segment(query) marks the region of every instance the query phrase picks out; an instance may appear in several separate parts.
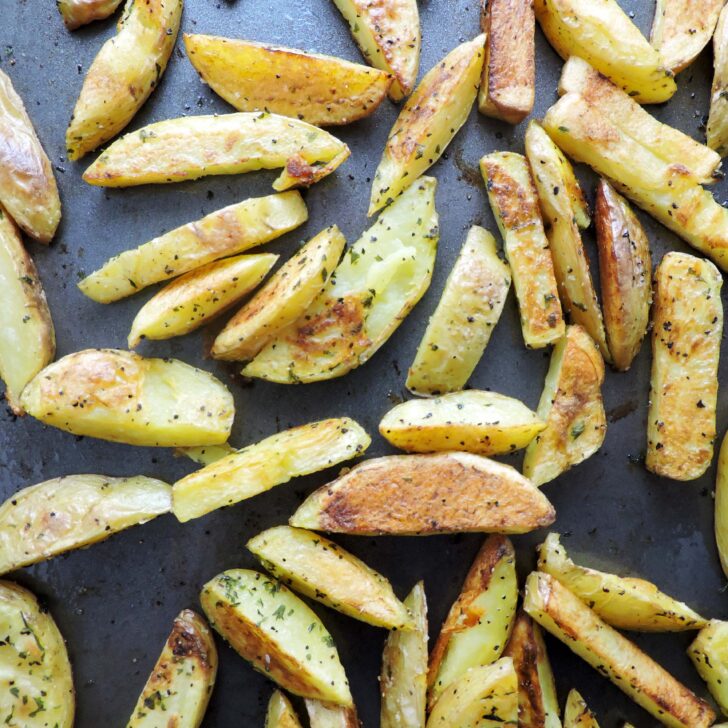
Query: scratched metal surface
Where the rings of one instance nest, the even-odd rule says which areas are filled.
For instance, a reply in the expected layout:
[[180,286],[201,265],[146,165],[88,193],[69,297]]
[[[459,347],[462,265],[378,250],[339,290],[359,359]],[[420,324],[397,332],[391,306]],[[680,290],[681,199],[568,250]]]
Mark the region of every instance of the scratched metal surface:
[[[334,474],[322,473],[276,489],[260,497],[181,526],[171,515],[117,536],[102,544],[13,574],[48,604],[68,642],[78,694],[78,727],[124,726],[178,610],[198,607],[199,586],[224,568],[256,566],[243,543],[261,529],[284,522],[307,493]],[[59,356],[87,347],[124,347],[130,322],[153,288],[106,308],[83,297],[75,283],[113,254],[239,199],[270,193],[273,172],[214,178],[176,185],[105,191],[85,185],[80,176],[87,163],[73,164],[64,159],[64,132],[85,72],[102,42],[114,33],[114,21],[102,22],[72,34],[65,30],[53,4],[37,0],[0,0],[0,66],[12,76],[55,166],[64,205],[64,220],[50,248],[29,244],[41,273],[55,321]],[[713,469],[699,481],[683,485],[649,475],[638,461],[644,449],[650,347],[645,346],[629,374],[607,373],[605,399],[610,421],[605,444],[596,456],[544,488],[559,512],[556,524],[573,556],[590,565],[646,577],[707,615],[726,619],[728,610],[712,532]],[[476,166],[480,155],[496,149],[522,150],[523,124],[514,129],[474,113],[432,172],[439,180],[437,198],[442,234],[434,278],[429,292],[384,348],[365,367],[333,382],[295,387],[242,382],[228,366],[204,358],[209,331],[142,347],[143,354],[176,357],[214,372],[232,387],[238,412],[231,442],[244,445],[285,427],[329,416],[351,415],[373,433],[372,457],[391,450],[376,433],[379,417],[403,395],[404,374],[468,227],[475,222],[496,230]],[[0,408],[0,497],[44,479],[77,472],[100,472],[116,476],[142,473],[173,481],[193,468],[167,450],[135,448],[67,435],[27,418],[15,419],[5,407]],[[187,0],[182,29],[278,43],[359,60],[359,52],[330,0]],[[352,147],[352,159],[306,194],[311,216],[308,224],[269,247],[288,255],[301,240],[336,222],[352,242],[365,228],[370,179],[397,108],[386,101],[373,117],[336,132]],[[346,546],[389,577],[402,597],[417,579],[425,579],[434,637],[481,540],[477,535],[421,539],[339,538]],[[519,397],[535,409],[548,362],[546,353],[524,350],[513,295],[470,384]],[[378,670],[384,634],[316,604],[315,608],[333,633],[349,675],[362,720],[367,728],[378,725]],[[222,665],[204,726],[261,726],[271,685],[219,641]],[[229,107],[201,83],[179,44],[162,82],[129,128],[180,115],[230,111]],[[642,728],[657,723],[554,640],[548,642],[562,701],[572,685],[580,689],[606,727],[627,719]],[[456,44],[478,33],[477,0],[420,0],[423,41],[421,75]],[[679,93],[655,114],[698,138],[708,99],[711,59],[708,52],[679,78]],[[660,635],[636,639],[651,654],[702,695],[706,693],[683,651],[691,636]],[[560,61],[539,33],[537,116],[554,100]],[[688,249],[644,215],[656,262],[668,249]],[[533,565],[533,549],[544,533],[515,538],[522,573]],[[632,1],[639,25],[648,32],[653,3]],[[719,432],[725,431],[728,388],[720,389]],[[720,377],[728,382],[728,357],[724,346]],[[728,196],[728,183],[715,188],[721,202]],[[580,169],[591,195],[594,178]],[[593,252],[592,232],[585,235]]]

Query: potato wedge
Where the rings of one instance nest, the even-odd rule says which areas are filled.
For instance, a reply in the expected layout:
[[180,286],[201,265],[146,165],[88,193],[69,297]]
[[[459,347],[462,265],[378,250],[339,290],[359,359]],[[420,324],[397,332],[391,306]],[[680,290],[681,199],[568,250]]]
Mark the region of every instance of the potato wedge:
[[55,339],[54,328],[44,291],[37,271],[32,259],[26,251],[17,227],[0,203],[0,285],[3,291],[3,304],[0,308],[0,377],[5,383],[5,397],[14,413],[20,415],[24,411],[20,402],[20,395],[27,383],[53,359],[55,354]]
[[386,96],[393,79],[387,72],[347,61],[336,57],[309,53],[300,50],[249,41],[197,34],[185,34],[184,39],[188,58],[203,80],[218,94],[239,111],[267,111],[303,120],[317,126],[347,124],[372,114]]
[[351,155],[348,146],[327,132],[300,120],[269,113],[239,112],[230,114],[184,117],[157,122],[125,135],[110,145],[84,173],[83,179],[92,186],[123,187],[152,183],[168,183],[198,179],[205,176],[237,174],[264,169],[285,168],[273,185],[274,190],[281,191],[294,187],[309,186],[330,174]]
[[362,535],[430,535],[442,533],[473,532],[523,533],[553,523],[555,511],[547,499],[512,467],[476,455],[452,452],[429,455],[388,456],[369,460],[356,466],[333,482],[313,492],[290,518],[289,525],[314,530]]
[[531,0],[482,0],[481,28],[485,36],[485,58],[478,97],[479,111],[485,115],[513,124],[518,124],[532,112],[535,98],[535,17]]
[[448,278],[436,309],[430,318],[426,331],[419,345],[415,359],[408,373],[406,385],[412,393],[423,395],[436,395],[463,389],[487,346],[493,329],[500,318],[511,282],[510,268],[498,256],[494,237],[480,226],[472,226]]
[[28,413],[45,423],[74,434],[136,445],[173,447],[224,443],[229,437],[235,411],[233,397],[226,387],[211,374],[174,359],[145,358],[127,351],[109,349],[87,349],[66,356],[42,370],[25,388],[21,397],[21,404]]
[[175,456],[186,456],[196,463],[204,466],[209,465],[231,454],[238,451],[227,442],[220,445],[181,447],[175,449]]
[[147,477],[116,478],[90,474],[60,477],[24,488],[15,493],[0,506],[0,574],[43,561],[70,550],[84,547],[103,540],[126,528],[146,522],[171,511],[171,488],[166,483]]
[[714,530],[719,558],[724,573],[728,578],[728,443],[728,437],[724,437],[718,459],[715,489],[714,522]]
[[65,24],[68,30],[74,30],[81,26],[97,20],[101,20],[106,18],[113,14],[121,3],[122,0],[57,0],[57,6]]
[[427,605],[423,582],[418,582],[403,602],[414,620],[414,628],[407,631],[391,631],[384,646],[380,679],[381,702],[380,728],[425,728],[428,652],[428,630]]
[[470,669],[495,662],[502,655],[512,630],[518,597],[518,586],[515,565],[515,552],[509,539],[500,535],[492,535],[486,539],[469,570],[460,593],[449,612],[430,655],[428,674],[428,707],[432,710],[448,687],[458,682]]
[[214,358],[236,361],[250,361],[269,342],[288,326],[300,318],[325,288],[330,275],[341,258],[346,242],[338,227],[334,225],[323,230],[310,240],[277,271],[260,291],[237,312],[215,339],[210,352]]
[[158,728],[163,725],[184,728],[198,728],[203,720],[216,678],[218,661],[217,652],[212,634],[204,619],[190,609],[184,609],[174,620],[172,630],[132,713],[126,728]]
[[567,470],[590,457],[601,447],[606,433],[607,424],[601,392],[601,385],[605,377],[604,363],[597,347],[583,328],[574,325],[567,327],[566,334],[554,347],[537,413],[538,417],[546,422],[546,426],[527,447],[523,464],[523,474],[538,486],[551,481]]
[[74,723],[75,699],[72,671],[63,637],[47,609],[41,607],[33,594],[12,582],[0,581],[0,628],[3,638],[0,648],[0,687],[0,714],[11,719],[8,724],[24,728],[72,728]]
[[604,319],[608,344],[614,367],[621,371],[627,371],[638,352],[647,331],[652,294],[651,275],[652,268],[649,241],[639,220],[624,198],[620,196],[606,180],[601,179],[597,187],[595,218]]
[[607,623],[618,629],[648,632],[673,632],[700,629],[707,624],[706,620],[685,604],[662,592],[651,582],[637,578],[620,576],[577,565],[568,556],[558,533],[550,533],[538,549],[538,569],[554,577],[586,604]]
[[480,159],[480,169],[487,188],[489,202],[503,239],[504,253],[510,265],[515,290],[519,305],[522,331],[526,347],[539,348],[554,342],[564,335],[564,323],[555,275],[553,262],[540,213],[536,189],[525,157],[511,152],[494,152]]
[[302,728],[300,721],[293,708],[289,699],[279,690],[275,690],[270,699],[268,705],[265,724],[265,728]]
[[720,294],[723,281],[719,270],[709,261],[686,254],[671,252],[664,256],[655,273],[655,300],[653,308],[652,364],[645,466],[653,473],[678,480],[692,480],[701,476],[711,464],[716,436],[716,411],[718,384],[718,368],[723,322],[723,311]]
[[258,286],[280,256],[269,254],[255,255],[241,255],[210,263],[183,275],[165,287],[148,301],[138,312],[133,322],[128,338],[128,347],[133,348],[143,339],[160,340],[186,334],[198,328],[233,305],[248,293]]
[[728,622],[712,620],[699,633],[688,649],[688,654],[696,669],[707,685],[712,696],[724,715],[728,715]]
[[353,704],[347,680],[332,638],[316,614],[289,589],[271,577],[250,570],[232,569],[220,574],[203,586],[200,598],[202,606],[211,624],[242,657],[251,663],[253,667],[285,689],[297,695],[331,702],[349,707]]
[[713,38],[713,55],[714,73],[711,90],[710,107],[706,130],[706,139],[708,147],[714,150],[722,157],[728,155],[728,92],[728,38],[728,11],[724,7],[720,14]]
[[0,137],[3,141],[0,151],[0,202],[21,229],[39,242],[48,243],[53,237],[61,218],[61,204],[56,182],[50,162],[40,142],[22,100],[15,90],[9,77],[0,69]]
[[426,74],[410,98],[406,101],[388,137],[382,157],[374,176],[368,216],[388,205],[416,181],[431,166],[438,160],[467,118],[476,96],[483,63],[485,37],[481,35],[473,40],[459,45]]
[[424,294],[430,283],[439,236],[438,217],[434,204],[436,181],[426,176],[411,187],[351,246],[332,276],[326,289],[299,320],[290,325],[265,347],[243,370],[244,375],[281,383],[303,383],[325,380],[343,375],[368,361],[389,338]]
[[527,579],[523,608],[532,618],[613,683],[660,722],[673,728],[706,728],[712,724],[715,714],[705,701],[701,700],[625,637],[601,620],[598,615],[553,577],[544,573],[532,572]]
[[565,707],[564,720],[564,728],[601,728],[595,717],[578,691],[573,688],[568,694]]
[[346,707],[324,702],[319,700],[305,699],[306,710],[308,715],[310,728],[359,728],[360,724],[354,707]]
[[394,79],[389,89],[389,96],[397,102],[411,93],[415,86],[419,65],[421,38],[417,0],[388,0],[384,3],[367,0],[334,0],[334,3],[348,23],[353,36],[368,63],[391,74]]
[[527,446],[545,426],[545,422],[518,400],[489,391],[469,390],[447,394],[430,400],[415,399],[397,405],[386,413],[379,425],[379,431],[392,445],[408,452],[429,452],[459,450],[485,455],[505,454]]
[[222,458],[176,482],[173,487],[173,512],[182,523],[211,511],[252,497],[297,477],[319,471],[358,456],[366,450],[372,440],[358,423],[348,418],[335,418],[311,423],[280,432]]

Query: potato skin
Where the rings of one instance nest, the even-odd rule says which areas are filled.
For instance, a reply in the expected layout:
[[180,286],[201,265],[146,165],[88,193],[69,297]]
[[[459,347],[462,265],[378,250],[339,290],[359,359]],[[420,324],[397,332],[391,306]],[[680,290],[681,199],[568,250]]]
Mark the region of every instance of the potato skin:
[[59,11],[68,30],[75,30],[81,26],[97,20],[105,19],[115,12],[123,0],[57,0],[57,4]]
[[724,574],[728,577],[728,437],[724,436],[723,442],[720,449],[717,467],[715,490],[715,501],[714,530],[719,557]]
[[713,39],[714,74],[712,83],[710,107],[706,130],[706,137],[707,145],[722,157],[728,155],[728,99],[724,93],[728,85],[728,10],[724,7],[720,14]]

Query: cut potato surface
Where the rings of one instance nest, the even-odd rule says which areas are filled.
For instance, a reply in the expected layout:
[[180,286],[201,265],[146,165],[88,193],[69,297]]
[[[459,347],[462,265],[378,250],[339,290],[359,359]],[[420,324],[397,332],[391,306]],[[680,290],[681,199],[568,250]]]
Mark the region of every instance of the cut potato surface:
[[65,24],[69,30],[74,30],[81,26],[97,20],[105,19],[115,12],[123,0],[57,0],[57,6]]
[[728,10],[724,7],[720,14],[713,40],[713,53],[714,73],[711,91],[710,107],[706,130],[707,145],[723,158],[728,154],[728,95],[724,93],[728,85]]
[[713,620],[699,632],[688,649],[688,654],[696,669],[707,685],[712,696],[718,705],[723,715],[728,715],[728,622]]
[[354,707],[346,707],[311,699],[305,699],[306,710],[308,715],[310,728],[360,728],[360,724]]
[[265,728],[301,728],[301,724],[293,708],[289,699],[279,690],[275,690],[270,699],[268,705],[265,724]]
[[595,717],[578,691],[573,688],[568,694],[565,707],[564,720],[564,728],[600,728],[600,727]]
[[181,447],[175,449],[175,455],[184,455],[191,459],[192,461],[204,466],[209,465],[231,454],[238,451],[227,442],[220,445]]

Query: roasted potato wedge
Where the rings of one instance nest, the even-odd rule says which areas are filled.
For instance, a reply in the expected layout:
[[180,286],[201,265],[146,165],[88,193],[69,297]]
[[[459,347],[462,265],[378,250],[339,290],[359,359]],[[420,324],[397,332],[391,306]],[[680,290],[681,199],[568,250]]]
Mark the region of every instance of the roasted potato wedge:
[[132,713],[126,728],[159,728],[163,726],[178,726],[182,728],[198,728],[203,720],[216,678],[218,658],[213,636],[204,619],[191,610],[185,609],[174,620],[172,630]]
[[279,690],[275,690],[270,699],[268,705],[265,724],[265,728],[302,728],[300,721],[293,708],[288,698]]
[[728,578],[728,437],[724,437],[718,460],[716,482],[715,486],[714,527],[717,548],[722,568]]
[[555,511],[547,499],[512,467],[467,452],[439,454],[391,456],[372,459],[356,466],[333,482],[313,492],[289,520],[290,525],[315,530],[362,535],[431,535],[440,533],[475,532],[523,533],[553,523]]
[[724,715],[728,715],[728,622],[713,620],[699,632],[699,633],[688,649],[688,654],[696,669],[707,685],[711,694]]
[[476,96],[483,63],[485,37],[482,35],[457,47],[426,74],[410,98],[406,101],[388,137],[382,157],[374,176],[368,216],[370,216],[390,203],[417,180],[424,172],[438,160],[467,118]]
[[391,205],[348,251],[332,276],[328,286],[301,318],[279,334],[243,370],[244,375],[281,383],[303,383],[325,380],[343,375],[368,361],[389,338],[424,294],[430,283],[439,236],[438,217],[434,204],[436,180],[426,177],[421,179]]
[[15,90],[9,77],[0,69],[0,138],[2,142],[0,149],[0,203],[23,231],[40,242],[47,243],[53,238],[61,218],[61,204],[56,182],[50,162],[40,142],[22,100]]
[[329,56],[309,53],[299,50],[242,40],[187,33],[184,38],[188,58],[206,84],[239,111],[266,111],[300,119],[317,126],[347,124],[372,114],[385,97],[393,79],[387,72]]
[[625,637],[601,620],[598,615],[553,577],[544,573],[532,572],[527,579],[523,608],[532,618],[613,683],[660,722],[673,728],[707,728],[715,720],[715,714],[705,701],[701,700]]
[[728,155],[728,92],[728,38],[728,11],[724,7],[720,14],[713,39],[713,53],[714,73],[711,91],[710,107],[706,130],[706,139],[708,147],[714,150],[722,157]]
[[185,447],[175,448],[175,456],[186,456],[196,463],[204,466],[209,465],[231,454],[238,451],[227,442],[220,445]]
[[566,334],[554,348],[537,412],[538,417],[546,422],[546,426],[527,447],[522,472],[537,486],[549,482],[573,466],[587,459],[601,447],[606,433],[606,417],[600,388],[605,376],[604,363],[597,347],[583,328],[574,325],[567,327]]
[[722,276],[716,267],[707,260],[683,253],[671,252],[664,256],[655,273],[655,300],[653,308],[652,366],[645,465],[651,472],[678,480],[692,480],[701,476],[711,464],[716,436],[716,413],[718,382],[718,367],[723,324],[723,310],[721,300]]
[[423,582],[418,582],[403,602],[413,618],[414,628],[407,631],[398,630],[390,632],[384,647],[380,680],[381,701],[380,728],[425,728],[428,652],[428,630],[427,605]]
[[353,36],[368,63],[392,75],[394,80],[389,89],[389,96],[397,102],[411,93],[415,86],[419,65],[421,38],[417,0],[389,0],[384,4],[370,0],[334,0],[334,3],[348,23]]
[[45,423],[74,434],[136,445],[172,447],[223,443],[228,439],[235,413],[233,397],[226,387],[211,374],[174,359],[147,359],[133,353],[115,349],[88,349],[68,355],[43,369],[25,388],[21,397],[21,404],[28,413]]
[[600,728],[596,718],[578,691],[573,688],[568,694],[565,707],[564,720],[564,728]]
[[91,474],[60,477],[22,489],[14,494],[0,506],[0,573],[4,573],[45,560],[70,550],[87,546],[106,539],[115,533],[135,525],[144,523],[171,510],[171,488],[165,483],[148,477],[115,478]]
[[233,305],[248,293],[258,286],[280,256],[270,254],[241,255],[210,263],[179,277],[150,299],[138,312],[133,322],[128,338],[128,347],[133,348],[143,339],[160,340],[186,334],[198,328]]
[[469,390],[447,394],[430,400],[415,399],[397,405],[386,413],[379,425],[379,432],[394,446],[409,452],[429,452],[459,450],[485,455],[505,454],[526,447],[545,426],[544,422],[519,400],[489,391]]
[[359,728],[360,724],[354,707],[346,707],[324,702],[319,700],[305,699],[306,710],[308,715],[310,728]]
[[184,117],[157,122],[125,135],[110,145],[84,173],[83,179],[92,186],[123,187],[152,183],[169,183],[197,179],[204,176],[237,174],[264,169],[285,168],[273,185],[274,190],[281,191],[294,187],[309,186],[330,174],[351,155],[348,146],[328,133],[303,121],[265,112],[239,112],[230,114]]
[[323,291],[330,275],[341,258],[346,242],[338,227],[334,225],[323,230],[309,241],[277,271],[260,291],[237,312],[215,339],[210,352],[214,358],[237,361],[247,361],[253,359],[267,343],[276,337],[281,331],[301,317],[314,301]]
[[360,455],[370,444],[370,437],[356,422],[348,418],[335,418],[311,423],[283,431],[230,454],[177,481],[173,487],[173,512],[182,523],[211,511],[257,495],[294,478],[322,470]]
[[423,395],[436,395],[463,389],[487,346],[493,329],[500,318],[511,282],[510,268],[498,256],[494,237],[480,226],[472,226],[448,278],[436,309],[430,319],[413,363],[408,372],[406,386],[412,393]]
[[515,566],[515,552],[509,539],[500,535],[493,535],[486,539],[469,570],[460,593],[449,612],[430,655],[428,674],[428,704],[431,711],[435,707],[446,689],[457,682],[472,668],[492,663],[501,657],[512,630],[518,597],[518,587]]
[[113,14],[121,3],[122,0],[57,0],[57,6],[65,24],[69,30],[74,30],[81,26],[97,20],[101,20],[106,18]]
[[642,343],[647,331],[652,294],[651,277],[651,258],[649,242],[643,227],[625,199],[618,194],[606,180],[601,179],[597,188],[595,211],[595,219],[604,319],[608,344],[614,367],[622,372],[628,370]]
[[297,695],[331,702],[348,707],[352,707],[352,699],[347,680],[332,638],[316,614],[288,588],[271,577],[250,570],[232,569],[220,574],[203,586],[200,598],[202,606],[213,628],[221,634],[240,655],[256,669],[285,689]]

